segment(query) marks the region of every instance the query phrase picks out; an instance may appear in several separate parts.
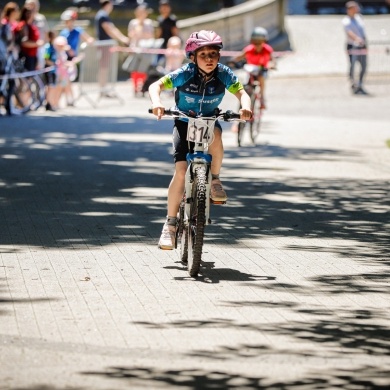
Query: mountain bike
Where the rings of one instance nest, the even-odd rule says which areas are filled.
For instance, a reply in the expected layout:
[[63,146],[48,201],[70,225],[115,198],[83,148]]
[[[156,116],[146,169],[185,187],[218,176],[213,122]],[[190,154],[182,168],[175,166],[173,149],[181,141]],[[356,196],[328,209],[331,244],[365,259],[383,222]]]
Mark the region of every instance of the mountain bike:
[[[180,256],[181,262],[187,266],[190,277],[196,277],[200,270],[204,236],[205,226],[211,223],[210,214],[210,203],[223,204],[227,202],[214,202],[210,199],[211,179],[211,165],[212,157],[208,152],[208,146],[214,141],[214,128],[215,124],[218,120],[229,121],[237,120],[243,122],[240,118],[240,114],[229,111],[223,112],[217,109],[214,116],[210,117],[206,117],[199,115],[194,115],[176,110],[164,110],[164,116],[168,116],[174,119],[184,118],[188,119],[187,141],[191,142],[194,146],[193,151],[187,154],[187,160],[188,166],[185,177],[185,187],[183,197],[180,204],[179,209],[176,228],[176,249],[178,241],[180,244]],[[152,109],[148,111],[152,114]]]
[[[246,91],[250,97],[251,101],[252,117],[248,122],[250,134],[251,141],[255,146],[257,137],[260,132],[261,125],[261,121],[263,110],[261,107],[261,91],[259,83],[257,79],[259,72],[259,66],[246,64],[243,67],[243,69],[246,73],[246,82],[243,83]],[[239,123],[238,125],[237,138],[238,146],[241,146],[241,143],[246,123]]]

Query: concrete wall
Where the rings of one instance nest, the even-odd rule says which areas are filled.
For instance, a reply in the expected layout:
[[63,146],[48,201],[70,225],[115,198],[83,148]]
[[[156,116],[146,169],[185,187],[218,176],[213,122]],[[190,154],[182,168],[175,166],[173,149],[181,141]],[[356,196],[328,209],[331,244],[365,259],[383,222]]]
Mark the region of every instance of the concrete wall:
[[224,48],[228,50],[240,50],[249,42],[251,33],[254,27],[261,26],[268,30],[270,38],[270,42],[275,50],[285,50],[289,48],[288,40],[285,29],[284,20],[287,4],[287,0],[252,0],[230,8],[229,7],[213,13],[177,21],[180,29],[180,34],[184,42],[193,31],[198,31],[202,29],[213,30],[223,37],[224,41]]

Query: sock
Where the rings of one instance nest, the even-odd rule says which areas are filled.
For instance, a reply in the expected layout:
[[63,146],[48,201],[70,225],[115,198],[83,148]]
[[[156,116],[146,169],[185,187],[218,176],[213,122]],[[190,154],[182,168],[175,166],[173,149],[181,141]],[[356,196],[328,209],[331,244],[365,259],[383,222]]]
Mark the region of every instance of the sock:
[[177,219],[178,218],[174,217],[167,216],[167,219],[166,224],[170,226],[175,226],[176,228]]

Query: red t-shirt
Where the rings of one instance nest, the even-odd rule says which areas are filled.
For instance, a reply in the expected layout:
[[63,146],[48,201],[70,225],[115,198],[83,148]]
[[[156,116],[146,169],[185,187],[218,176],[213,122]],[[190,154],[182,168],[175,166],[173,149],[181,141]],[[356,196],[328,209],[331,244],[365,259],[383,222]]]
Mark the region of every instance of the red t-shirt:
[[[27,25],[28,31],[28,40],[31,41],[35,42],[39,40],[40,34],[38,29],[35,25],[29,24],[31,25]],[[23,45],[22,44],[20,49],[23,54],[30,57],[37,56],[38,49],[37,47],[31,48],[23,47]],[[15,30],[15,33],[17,33],[25,28],[26,24],[23,20],[17,26]]]
[[259,65],[265,67],[267,67],[270,60],[273,49],[270,45],[264,43],[259,51],[256,50],[256,46],[252,44],[249,45],[244,48],[244,51],[246,55],[246,58],[247,64],[254,65]]

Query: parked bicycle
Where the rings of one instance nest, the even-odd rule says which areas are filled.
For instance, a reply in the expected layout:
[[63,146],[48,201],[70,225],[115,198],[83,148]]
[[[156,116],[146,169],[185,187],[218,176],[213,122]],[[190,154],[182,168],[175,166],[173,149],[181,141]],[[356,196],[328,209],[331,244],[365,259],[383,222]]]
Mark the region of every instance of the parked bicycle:
[[[222,204],[227,202],[214,202],[210,200],[211,177],[211,163],[212,157],[208,152],[208,146],[213,142],[214,136],[214,126],[217,120],[229,121],[238,120],[240,123],[245,121],[240,120],[240,114],[229,111],[223,112],[216,108],[215,116],[209,117],[205,117],[175,110],[166,109],[163,115],[174,119],[187,118],[189,122],[187,134],[187,141],[195,143],[193,152],[187,154],[187,160],[188,166],[185,178],[185,188],[182,200],[180,204],[176,228],[176,235],[175,246],[180,241],[180,256],[181,262],[187,266],[190,276],[196,277],[200,271],[205,226],[211,223],[210,214],[210,204],[215,203]],[[149,109],[149,113],[154,112]]]
[[15,60],[12,54],[9,54],[7,58],[4,73],[0,79],[0,105],[4,106],[8,115],[19,115],[24,114],[31,110],[36,110],[42,105],[45,99],[45,87],[40,75],[33,72],[27,72],[23,73],[22,65]]

